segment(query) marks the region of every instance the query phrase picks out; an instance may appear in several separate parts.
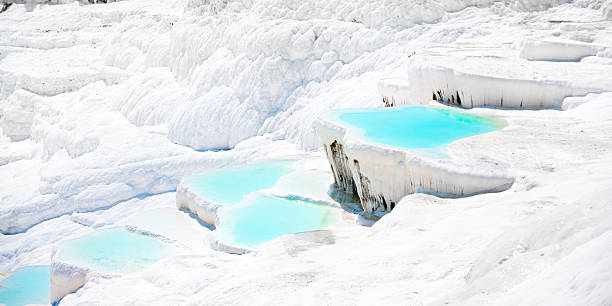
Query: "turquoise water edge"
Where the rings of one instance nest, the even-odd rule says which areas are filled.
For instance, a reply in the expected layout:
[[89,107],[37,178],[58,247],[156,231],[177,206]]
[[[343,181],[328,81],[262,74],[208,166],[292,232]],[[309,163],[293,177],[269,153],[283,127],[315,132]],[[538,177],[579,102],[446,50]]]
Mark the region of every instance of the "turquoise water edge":
[[351,109],[341,109],[330,112],[331,119],[356,130],[358,135],[367,140],[391,146],[413,149],[427,149],[443,147],[458,139],[494,131],[504,126],[499,121],[489,118],[452,109],[423,106],[404,106],[391,108]]

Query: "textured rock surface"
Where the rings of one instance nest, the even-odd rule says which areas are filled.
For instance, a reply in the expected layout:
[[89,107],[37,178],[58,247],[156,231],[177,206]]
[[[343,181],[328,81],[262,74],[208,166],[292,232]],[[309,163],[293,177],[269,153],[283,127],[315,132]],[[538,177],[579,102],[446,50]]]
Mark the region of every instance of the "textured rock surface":
[[[323,116],[316,125],[335,178],[335,184],[347,192],[358,195],[365,211],[369,213],[389,211],[405,196],[417,192],[433,193],[442,196],[467,196],[485,192],[496,192],[508,189],[514,181],[512,177],[503,174],[505,169],[481,163],[469,164],[460,164],[452,160],[434,158],[423,152],[389,146],[361,139],[355,136],[356,132],[340,122],[334,120],[334,116]],[[478,150],[471,153],[478,155]]]

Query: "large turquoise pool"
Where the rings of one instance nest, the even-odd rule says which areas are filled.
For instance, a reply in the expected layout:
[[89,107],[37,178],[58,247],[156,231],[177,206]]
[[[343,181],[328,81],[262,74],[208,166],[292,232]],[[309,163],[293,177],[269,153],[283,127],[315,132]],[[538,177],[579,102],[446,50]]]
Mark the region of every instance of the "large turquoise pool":
[[82,237],[60,243],[60,250],[57,256],[60,261],[82,267],[86,267],[100,272],[113,273],[138,271],[169,255],[171,251],[167,245],[157,239],[130,231],[123,228],[109,228],[95,231]]
[[221,222],[216,234],[219,239],[234,245],[250,247],[272,240],[284,234],[324,229],[337,222],[340,216],[340,209],[299,200],[295,200],[262,195],[254,194],[247,197],[241,203],[221,208],[218,212]]
[[49,266],[27,266],[18,269],[11,273],[9,277],[0,282],[0,304],[4,304],[8,306],[13,306],[31,304],[48,304],[50,297],[50,279]]
[[240,202],[245,195],[259,190],[273,187],[279,178],[293,170],[291,165],[296,160],[286,159],[281,160],[275,160],[265,161],[249,164],[227,167],[220,169],[206,172],[188,177],[184,179],[184,184],[188,186],[204,199],[210,202],[223,205],[234,204]]
[[404,106],[391,108],[351,109],[343,109],[331,111],[331,116],[340,120],[346,125],[355,129],[361,137],[371,141],[387,145],[405,148],[424,149],[442,147],[458,139],[489,132],[499,129],[503,126],[499,121],[489,118],[470,114],[463,111],[445,108],[439,108],[424,106]]

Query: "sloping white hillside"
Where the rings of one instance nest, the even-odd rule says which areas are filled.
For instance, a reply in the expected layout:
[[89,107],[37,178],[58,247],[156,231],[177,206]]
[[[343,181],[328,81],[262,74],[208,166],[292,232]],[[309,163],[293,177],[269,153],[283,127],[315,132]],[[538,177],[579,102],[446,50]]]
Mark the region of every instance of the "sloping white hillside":
[[[462,90],[484,103],[469,105],[520,106],[522,99],[541,98],[534,110],[472,109],[473,113],[503,117],[510,124],[503,130],[451,143],[448,154],[461,163],[501,163],[516,180],[508,191],[456,199],[443,199],[421,194],[410,195],[371,228],[361,227],[334,229],[317,234],[291,234],[268,243],[256,254],[233,256],[201,247],[191,256],[167,258],[143,272],[111,279],[94,279],[61,301],[62,306],[82,303],[158,305],[245,304],[391,304],[612,305],[612,260],[606,255],[612,246],[612,2],[608,0],[503,0],[335,1],[313,0],[128,0],[105,4],[11,5],[0,17],[0,273],[33,264],[49,264],[56,243],[109,225],[120,225],[152,208],[175,207],[175,190],[182,177],[208,169],[270,157],[305,153],[324,158],[313,124],[322,113],[335,108],[383,106],[383,95],[402,104],[430,103],[435,90],[445,90],[443,101]],[[495,105],[501,97],[509,105]],[[200,240],[208,241],[207,229]]]

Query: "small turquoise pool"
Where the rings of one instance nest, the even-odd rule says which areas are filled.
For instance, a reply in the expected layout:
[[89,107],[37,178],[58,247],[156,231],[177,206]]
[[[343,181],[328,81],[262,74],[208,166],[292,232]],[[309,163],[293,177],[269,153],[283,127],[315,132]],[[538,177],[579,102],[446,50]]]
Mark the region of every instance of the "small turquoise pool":
[[240,202],[245,195],[259,190],[273,187],[279,178],[293,170],[292,165],[295,160],[288,159],[286,160],[276,160],[266,161],[243,165],[227,167],[220,169],[206,172],[185,178],[184,183],[209,202],[224,205],[234,204]]
[[496,120],[452,109],[421,106],[402,106],[404,107],[361,109],[343,109],[332,111],[331,116],[358,130],[362,137],[371,141],[387,145],[405,148],[424,149],[442,147],[458,139],[490,132],[501,128],[502,124]]
[[220,240],[241,246],[252,247],[271,240],[285,234],[316,230],[327,228],[338,221],[341,213],[340,209],[299,200],[295,200],[262,195],[254,194],[247,197],[241,203],[221,208],[218,212],[221,222],[216,234]]
[[167,245],[157,239],[140,234],[121,228],[109,228],[95,231],[82,237],[60,243],[60,251],[57,256],[60,261],[82,267],[86,267],[101,272],[111,273],[139,271],[145,268],[157,261],[169,255],[171,251]]
[[13,306],[31,304],[49,304],[50,294],[50,279],[49,266],[27,266],[18,269],[11,273],[9,277],[0,282],[0,304],[4,304],[8,306]]

